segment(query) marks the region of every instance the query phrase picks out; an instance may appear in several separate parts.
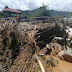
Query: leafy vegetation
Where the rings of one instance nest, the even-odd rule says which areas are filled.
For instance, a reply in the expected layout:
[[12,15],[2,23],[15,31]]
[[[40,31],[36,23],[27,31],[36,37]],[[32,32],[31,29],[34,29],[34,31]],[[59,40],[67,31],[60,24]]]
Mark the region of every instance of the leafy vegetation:
[[0,10],[0,18],[4,17],[3,16],[3,14]]
[[[49,17],[53,15],[52,11],[48,10],[48,6],[42,5],[44,6],[42,6],[39,8],[34,10],[28,11],[29,10],[23,11],[21,12],[23,12],[22,17],[34,17],[45,16],[49,16]],[[21,10],[20,9],[20,11],[21,11]]]
[[8,6],[5,6],[4,9],[8,8]]
[[35,17],[42,16],[49,16],[49,17],[53,14],[49,12],[51,11],[49,11],[47,5],[46,7],[45,5],[37,9],[37,11],[32,14],[31,17]]
[[[28,10],[24,11],[17,9],[22,12],[22,13],[21,17],[26,19],[28,17],[32,18],[33,17],[48,16],[50,17],[61,18],[68,17],[72,16],[72,12],[59,11],[52,10],[48,10],[48,6],[42,5],[44,6],[42,6],[39,8],[32,10]],[[4,17],[3,16],[3,13],[1,11],[0,13],[0,18]],[[5,6],[4,9],[9,7],[7,6]],[[5,15],[10,16],[8,14]]]
[[51,10],[53,13],[53,17],[60,18],[68,17],[72,16],[72,12],[58,11],[52,10]]
[[[61,18],[68,17],[72,16],[72,12],[59,11],[52,10],[48,10],[48,6],[43,5],[43,6],[40,7],[40,8],[29,11],[30,10],[22,11],[23,15],[22,13],[22,18],[24,18],[31,17],[29,18],[33,17],[44,16],[54,17],[57,18]],[[21,11],[21,10],[20,9],[20,11]]]
[[[4,12],[0,11],[0,18],[3,18],[3,13]],[[8,6],[5,6],[4,9],[8,8]],[[4,15],[9,16],[9,14],[7,13]]]

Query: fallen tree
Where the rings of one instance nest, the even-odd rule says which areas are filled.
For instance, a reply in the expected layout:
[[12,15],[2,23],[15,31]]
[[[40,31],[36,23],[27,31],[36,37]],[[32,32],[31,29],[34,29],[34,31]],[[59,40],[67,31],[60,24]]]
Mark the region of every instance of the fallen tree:
[[[37,28],[38,31],[36,32],[35,37],[37,43],[38,41],[38,46],[40,46],[40,48],[43,44],[45,47],[45,44],[50,43],[52,39],[56,36],[59,37],[57,36],[61,37],[63,34],[63,30],[64,32],[63,28],[56,23],[50,24],[47,23],[47,24],[38,25]],[[41,43],[41,46],[40,45]]]

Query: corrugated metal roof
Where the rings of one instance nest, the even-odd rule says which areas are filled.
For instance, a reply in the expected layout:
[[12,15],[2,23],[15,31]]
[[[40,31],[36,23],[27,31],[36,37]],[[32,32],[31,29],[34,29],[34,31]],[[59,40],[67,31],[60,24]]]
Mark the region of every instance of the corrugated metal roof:
[[22,12],[14,9],[8,8],[5,9],[1,11],[5,11],[12,12],[18,13],[22,13]]

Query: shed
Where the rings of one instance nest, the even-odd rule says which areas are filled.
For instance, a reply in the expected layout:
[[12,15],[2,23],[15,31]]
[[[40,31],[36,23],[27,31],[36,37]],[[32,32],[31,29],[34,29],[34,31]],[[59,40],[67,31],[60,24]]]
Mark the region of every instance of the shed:
[[4,16],[7,12],[9,15],[10,16],[12,16],[12,14],[22,14],[22,12],[21,11],[9,8],[7,8],[3,10],[2,9]]

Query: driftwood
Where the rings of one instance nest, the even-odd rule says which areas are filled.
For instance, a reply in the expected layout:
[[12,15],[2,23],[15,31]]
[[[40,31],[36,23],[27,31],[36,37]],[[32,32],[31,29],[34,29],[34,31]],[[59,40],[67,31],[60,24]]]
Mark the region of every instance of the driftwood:
[[42,72],[46,72],[43,66],[36,53],[35,54],[36,58],[40,66]]

